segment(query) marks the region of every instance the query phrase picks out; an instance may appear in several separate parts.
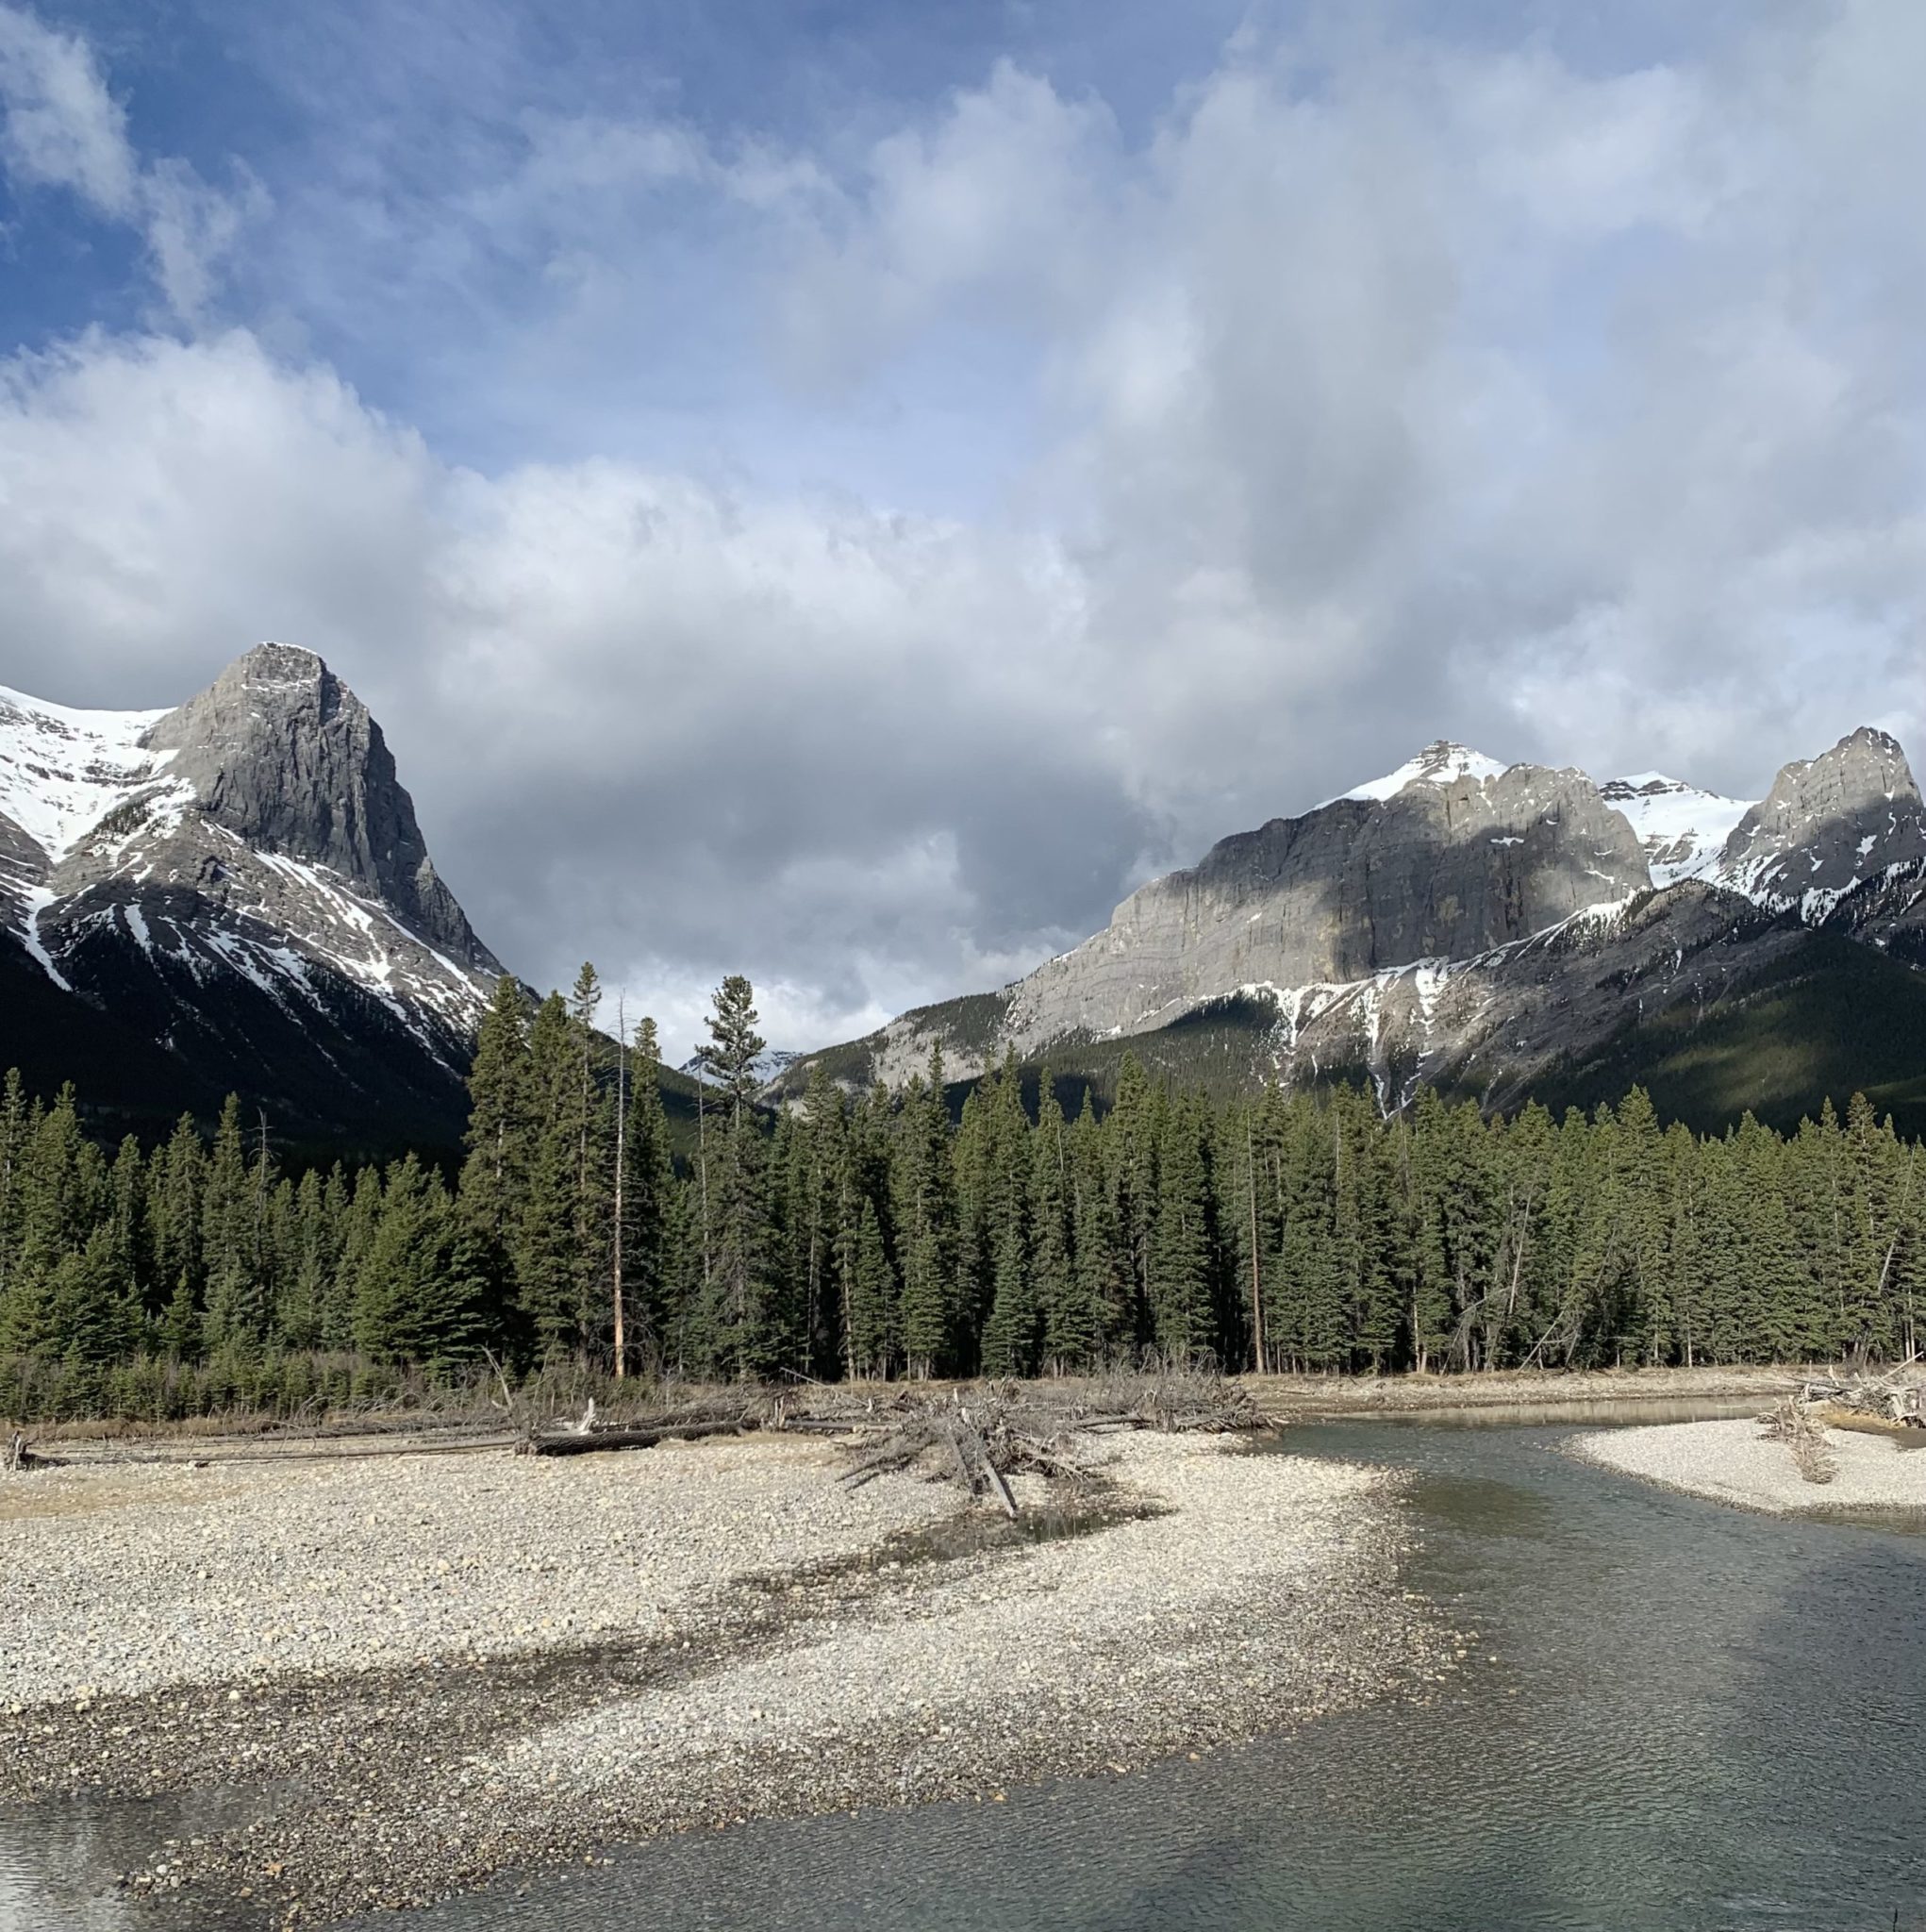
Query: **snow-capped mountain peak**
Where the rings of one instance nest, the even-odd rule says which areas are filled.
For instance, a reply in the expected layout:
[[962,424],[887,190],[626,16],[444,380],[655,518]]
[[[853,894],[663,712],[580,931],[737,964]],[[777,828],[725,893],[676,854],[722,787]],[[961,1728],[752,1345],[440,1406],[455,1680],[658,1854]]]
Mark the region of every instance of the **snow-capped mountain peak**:
[[1752,803],[1720,796],[1654,771],[1608,781],[1600,788],[1602,798],[1626,817],[1646,851],[1654,886],[1666,887],[1686,878],[1708,877],[1715,872],[1731,833],[1752,808]]
[[[792,1064],[804,1057],[800,1051],[778,1048],[766,1048],[755,1060],[753,1071],[758,1084],[766,1085],[774,1080]],[[717,1080],[698,1053],[681,1063],[680,1072],[706,1085],[715,1085]]]
[[1328,803],[1349,800],[1383,802],[1416,785],[1446,785],[1468,778],[1481,783],[1503,774],[1510,767],[1477,751],[1442,739],[1428,745],[1414,758],[1383,777],[1359,786]]
[[[290,1092],[291,1069],[309,1096],[340,1091],[340,1107],[353,1113],[357,1077],[365,1094],[433,1091],[436,1119],[455,1104],[473,1030],[501,971],[436,873],[381,730],[357,696],[309,650],[267,642],[239,658],[206,689],[169,711],[82,710],[0,690],[0,932],[15,940],[40,981],[131,1032],[141,1050],[178,1056],[192,1073],[273,1101]],[[22,1052],[0,1037],[0,1065]]]

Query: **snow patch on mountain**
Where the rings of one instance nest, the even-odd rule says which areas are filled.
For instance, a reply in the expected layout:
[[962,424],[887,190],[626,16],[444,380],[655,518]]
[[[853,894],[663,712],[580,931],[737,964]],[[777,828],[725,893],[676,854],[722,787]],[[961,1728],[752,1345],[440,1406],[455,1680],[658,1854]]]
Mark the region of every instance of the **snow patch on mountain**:
[[1664,888],[1684,879],[1708,877],[1716,871],[1727,841],[1753,804],[1703,791],[1657,772],[1607,781],[1600,789],[1602,797],[1627,819],[1646,850],[1654,887]]
[[120,711],[77,709],[52,704],[0,686],[0,811],[41,847],[51,863],[58,861],[109,814],[161,779],[174,753],[148,751],[141,741],[166,710]]
[[[767,1047],[753,1062],[752,1072],[758,1085],[765,1085],[773,1080],[792,1064],[805,1057],[802,1051]],[[713,1086],[720,1084],[698,1054],[682,1062],[680,1072],[705,1085]]]
[[1436,741],[1392,773],[1324,802],[1328,805],[1347,800],[1376,802],[1387,801],[1415,784],[1443,785],[1468,778],[1481,783],[1502,774],[1510,767],[1481,753],[1450,741]]

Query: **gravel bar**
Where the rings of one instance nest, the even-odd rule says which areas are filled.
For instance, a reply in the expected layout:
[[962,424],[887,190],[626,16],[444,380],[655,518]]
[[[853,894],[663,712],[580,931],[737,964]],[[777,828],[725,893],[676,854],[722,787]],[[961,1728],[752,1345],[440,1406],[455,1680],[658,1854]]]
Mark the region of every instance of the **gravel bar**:
[[1823,1436],[1837,1470],[1828,1484],[1808,1483],[1798,1472],[1787,1443],[1768,1438],[1758,1420],[1703,1422],[1606,1430],[1571,1439],[1570,1451],[1598,1464],[1679,1491],[1766,1513],[1813,1515],[1904,1510],[1926,1512],[1926,1452],[1909,1449],[1883,1435],[1830,1427]]
[[1038,1479],[1021,1479],[1024,1523],[958,1509],[955,1491],[895,1475],[849,1491],[828,1445],[758,1438],[569,1459],[400,1457],[374,1462],[44,1471],[0,1486],[0,1804],[239,1787],[259,1792],[257,1814],[202,1840],[160,1842],[125,1883],[176,1924],[219,1905],[274,1925],[322,1923],[374,1906],[419,1905],[514,1870],[587,1857],[652,1834],[766,1817],[993,1793],[1009,1782],[1127,1770],[1157,1757],[1239,1740],[1392,1692],[1426,1697],[1465,1655],[1425,1605],[1398,1587],[1401,1488],[1389,1474],[1203,1438],[1117,1437],[1096,1499],[1065,1515]]

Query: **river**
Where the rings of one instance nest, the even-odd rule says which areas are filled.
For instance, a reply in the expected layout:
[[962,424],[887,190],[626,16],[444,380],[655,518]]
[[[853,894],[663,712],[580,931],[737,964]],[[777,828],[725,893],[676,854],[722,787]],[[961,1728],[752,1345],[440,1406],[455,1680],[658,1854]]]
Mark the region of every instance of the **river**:
[[[920,1927],[934,1932],[1341,1932],[1774,1927],[1868,1932],[1926,1926],[1926,1536],[1888,1529],[1765,1519],[1665,1492],[1576,1462],[1559,1449],[1572,1424],[1469,1427],[1432,1418],[1294,1428],[1274,1453],[1331,1455],[1410,1470],[1417,1548],[1407,1579],[1479,1637],[1463,1674],[1429,1707],[1383,1707],[1142,1774],[1009,1792],[1007,1801],[758,1825],[640,1846],[594,1870],[542,1877],[419,1914],[423,1932],[831,1932],[842,1927]],[[129,1822],[118,1812],[0,1827],[0,1926],[42,1932],[108,1932],[125,1922],[76,1874],[111,1859]]]

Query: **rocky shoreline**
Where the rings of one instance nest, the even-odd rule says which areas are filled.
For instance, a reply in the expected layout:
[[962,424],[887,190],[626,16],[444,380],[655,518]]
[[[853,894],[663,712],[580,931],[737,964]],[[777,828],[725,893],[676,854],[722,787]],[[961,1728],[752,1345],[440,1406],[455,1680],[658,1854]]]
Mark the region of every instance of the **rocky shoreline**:
[[1769,1439],[1757,1419],[1684,1423],[1607,1430],[1570,1439],[1569,1452],[1594,1463],[1668,1488],[1736,1507],[1777,1515],[1844,1515],[1906,1511],[1926,1516],[1926,1454],[1882,1434],[1833,1427],[1824,1430],[1824,1442],[1835,1472],[1824,1484],[1805,1480],[1785,1442]]
[[957,1510],[953,1493],[901,1476],[848,1492],[822,1443],[725,1441],[549,1464],[485,1456],[241,1468],[54,1471],[0,1493],[0,1614],[31,1640],[0,1655],[0,1802],[9,1807],[240,1786],[259,1793],[257,1814],[191,1842],[159,1843],[125,1884],[176,1923],[223,1902],[267,1924],[324,1923],[373,1906],[421,1904],[514,1870],[587,1858],[649,1835],[772,1816],[994,1794],[1014,1781],[1113,1771],[1254,1735],[1390,1693],[1427,1696],[1464,1650],[1398,1582],[1400,1489],[1386,1474],[1211,1440],[1143,1434],[1113,1441],[1100,1489],[1075,1511],[1053,1514],[1041,1481],[1025,1480],[1026,1526]]

